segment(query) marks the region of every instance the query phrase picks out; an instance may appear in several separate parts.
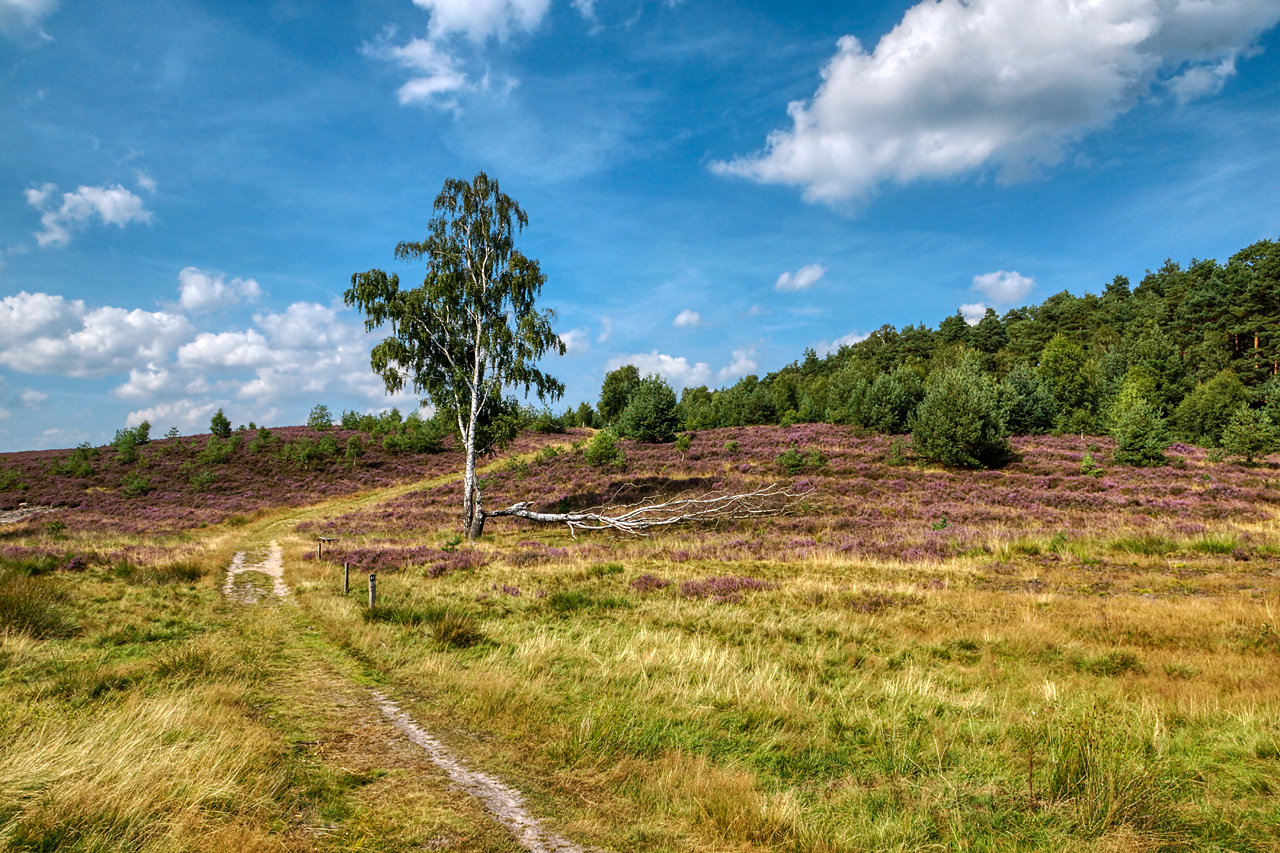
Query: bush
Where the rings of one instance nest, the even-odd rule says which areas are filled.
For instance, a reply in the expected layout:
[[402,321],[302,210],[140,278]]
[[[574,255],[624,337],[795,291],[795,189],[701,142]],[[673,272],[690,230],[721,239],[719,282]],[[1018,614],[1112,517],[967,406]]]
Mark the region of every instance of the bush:
[[1160,465],[1166,462],[1164,451],[1170,441],[1165,421],[1153,404],[1144,398],[1123,392],[1116,406],[1112,435],[1116,442],[1115,463],[1142,467]]
[[255,436],[250,442],[248,446],[248,451],[253,454],[261,453],[270,449],[278,440],[269,429],[262,427],[258,427]]
[[1269,416],[1265,411],[1251,409],[1246,406],[1242,406],[1233,413],[1222,434],[1222,447],[1228,456],[1242,457],[1251,465],[1256,457],[1264,456],[1274,451],[1277,446],[1277,431]]
[[308,417],[307,425],[310,429],[322,431],[327,431],[331,429],[333,424],[333,416],[329,408],[323,404],[317,404],[311,411]]
[[137,447],[149,443],[150,423],[144,420],[137,428],[117,430],[113,442],[113,446],[117,452],[119,461],[126,463],[131,463],[137,460],[138,456]]
[[886,434],[897,434],[906,431],[911,416],[925,395],[924,383],[916,372],[906,367],[901,367],[889,373],[881,375],[867,388],[855,417],[856,423],[874,431]]
[[995,379],[983,372],[976,357],[967,356],[957,365],[931,378],[925,398],[916,409],[912,422],[912,443],[917,453],[926,459],[952,466],[971,468],[983,468],[997,465],[1006,460],[1011,452]]
[[618,420],[618,431],[620,435],[640,442],[668,442],[674,440],[678,425],[677,400],[674,392],[662,378],[656,375],[650,375],[642,380],[632,393],[630,400]]
[[149,479],[143,477],[135,473],[130,473],[123,481],[119,492],[124,496],[129,498],[140,497],[154,490],[154,488]]
[[27,488],[25,483],[21,482],[18,472],[12,469],[4,468],[0,470],[0,491],[19,490],[24,490]]
[[100,456],[100,450],[91,446],[87,442],[81,444],[66,458],[53,464],[52,471],[57,475],[81,478],[89,478],[95,473],[90,461]]
[[344,450],[344,456],[347,462],[354,468],[358,461],[365,454],[366,450],[365,444],[363,440],[360,436],[350,436],[347,441]]
[[795,475],[810,470],[814,470],[826,464],[826,458],[816,449],[806,453],[802,453],[793,442],[790,448],[777,456],[775,462],[783,471],[791,475]]
[[590,464],[597,467],[622,467],[625,463],[625,454],[620,445],[617,436],[608,429],[597,432],[584,450],[584,459]]
[[232,426],[223,409],[219,408],[216,413],[212,416],[210,423],[210,433],[215,436],[224,440],[230,438],[232,431]]
[[1235,411],[1247,402],[1246,389],[1234,371],[1228,369],[1220,372],[1211,379],[1192,390],[1177,407],[1175,418],[1180,439],[1210,447],[1221,446],[1224,432]]
[[638,369],[633,365],[624,365],[606,375],[602,387],[598,411],[600,421],[606,425],[614,423],[628,406],[632,395],[641,381]]
[[679,453],[684,454],[688,452],[692,444],[692,438],[691,434],[686,432],[677,437],[675,443],[675,448]]

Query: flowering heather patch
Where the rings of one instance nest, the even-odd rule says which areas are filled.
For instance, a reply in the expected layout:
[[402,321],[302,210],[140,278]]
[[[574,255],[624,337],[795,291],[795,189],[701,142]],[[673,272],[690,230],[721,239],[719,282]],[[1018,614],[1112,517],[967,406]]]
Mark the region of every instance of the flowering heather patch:
[[[624,471],[591,467],[578,452],[566,452],[529,465],[527,471],[500,470],[485,476],[484,505],[493,508],[529,500],[537,510],[556,512],[686,494],[748,491],[773,482],[789,483],[801,504],[791,515],[713,526],[687,526],[652,537],[657,553],[669,561],[798,561],[828,556],[911,561],[939,561],[965,554],[986,553],[1028,539],[1068,541],[1084,537],[1113,537],[1119,531],[1193,535],[1215,528],[1264,520],[1280,502],[1280,472],[1272,462],[1253,468],[1234,463],[1210,461],[1206,451],[1183,444],[1170,447],[1170,466],[1142,469],[1113,464],[1111,439],[1038,436],[1013,439],[1015,459],[1002,469],[976,472],[889,463],[890,437],[859,436],[854,429],[834,425],[810,424],[784,427],[727,428],[696,433],[692,447],[683,455],[672,445],[624,442],[628,463]],[[453,528],[457,521],[462,487],[450,482],[332,520],[322,527],[339,533],[402,536]],[[819,451],[828,464],[793,479],[779,474],[775,457],[794,444],[801,452]],[[603,555],[629,545],[614,536],[583,537],[571,554],[598,547]],[[489,531],[549,530],[529,521],[494,519]],[[1100,465],[1101,477],[1080,474],[1080,459],[1088,451]],[[542,558],[513,556],[522,565]]]
[[683,598],[706,598],[721,603],[735,603],[741,601],[741,592],[773,589],[773,584],[750,577],[718,576],[682,582],[678,591]]
[[[337,565],[347,564],[352,568],[366,573],[399,571],[403,569],[422,566],[429,577],[438,577],[452,571],[478,568],[486,564],[488,559],[482,552],[472,549],[448,551],[426,546],[412,548],[357,548],[351,549],[331,548],[324,558]],[[307,555],[306,559],[314,559],[313,555]]]
[[[114,447],[107,446],[74,471],[63,463],[76,452],[60,450],[0,454],[0,469],[11,470],[28,488],[0,491],[0,511],[14,508],[20,503],[61,507],[58,516],[71,529],[109,529],[122,534],[156,534],[221,522],[235,515],[275,506],[299,506],[346,494],[454,473],[462,470],[462,455],[447,442],[444,451],[432,454],[390,453],[371,440],[353,467],[340,451],[350,438],[367,436],[356,430],[315,431],[303,426],[271,429],[273,439],[255,453],[252,449],[256,432],[236,432],[232,445],[215,445],[216,453],[209,453],[209,435],[151,441],[137,449],[138,461],[128,463]],[[283,448],[331,439],[340,450],[332,455],[303,459],[300,454],[281,453]],[[523,454],[548,443],[549,437],[530,433],[520,436],[507,452]],[[151,491],[130,497],[127,484],[145,478]]]
[[634,578],[629,584],[632,589],[640,593],[652,592],[664,589],[670,585],[670,581],[652,574],[647,573]]

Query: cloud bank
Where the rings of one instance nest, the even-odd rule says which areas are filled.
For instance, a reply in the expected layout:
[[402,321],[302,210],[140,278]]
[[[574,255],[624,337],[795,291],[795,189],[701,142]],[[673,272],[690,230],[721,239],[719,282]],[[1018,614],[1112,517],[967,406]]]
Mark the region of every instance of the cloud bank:
[[1061,162],[1073,142],[1108,123],[1146,96],[1166,90],[1181,102],[1216,93],[1235,72],[1236,59],[1250,52],[1261,33],[1280,22],[1280,3],[1270,0],[925,0],[907,11],[900,23],[869,52],[854,36],[845,36],[821,73],[823,82],[811,100],[792,102],[787,109],[793,127],[770,134],[761,153],[711,164],[716,173],[802,187],[806,200],[843,204],[864,202],[883,183],[942,179],[994,170],[1002,183],[1024,179]]

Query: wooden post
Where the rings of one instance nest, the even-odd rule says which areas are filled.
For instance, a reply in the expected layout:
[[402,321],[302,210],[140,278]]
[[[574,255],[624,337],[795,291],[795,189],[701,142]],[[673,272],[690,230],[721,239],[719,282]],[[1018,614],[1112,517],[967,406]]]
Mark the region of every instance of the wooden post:
[[344,574],[343,587],[344,595],[349,594],[350,588],[350,580],[349,563],[344,561]]
[[322,558],[323,550],[323,539],[319,539],[317,542],[317,553],[316,557],[318,561]]
[[370,573],[368,578],[369,584],[369,588],[368,592],[369,598],[368,605],[371,610],[375,606],[376,598],[376,573]]

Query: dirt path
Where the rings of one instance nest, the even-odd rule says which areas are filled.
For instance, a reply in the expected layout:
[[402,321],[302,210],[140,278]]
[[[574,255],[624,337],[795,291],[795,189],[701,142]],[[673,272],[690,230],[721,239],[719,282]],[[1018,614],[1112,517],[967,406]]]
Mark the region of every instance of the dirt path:
[[260,573],[271,580],[271,594],[281,598],[288,597],[290,590],[283,580],[283,551],[276,540],[270,540],[268,547],[268,553],[260,562],[250,565],[245,565],[246,551],[238,551],[227,571],[227,575],[223,588],[224,595],[231,599],[247,604],[254,604],[268,593],[248,578],[238,583],[237,578],[249,572]]
[[[340,684],[341,677],[329,669],[325,679],[331,692],[345,694],[341,704],[349,707],[363,705],[381,712],[383,719],[380,727],[364,720],[355,732],[349,734],[348,740],[398,741],[405,746],[416,745],[429,761],[460,789],[483,805],[493,819],[508,831],[515,842],[530,853],[587,853],[584,848],[549,830],[525,808],[522,794],[494,777],[467,767],[447,751],[443,744],[423,729],[397,705],[380,692],[363,690],[350,683]],[[268,544],[265,557],[249,564],[246,555],[254,549],[236,552],[228,569],[222,592],[229,599],[251,606],[272,595],[285,600],[291,593],[284,581],[283,549],[273,538]],[[271,581],[271,590],[247,576],[255,573]],[[431,839],[427,846],[449,846],[443,839]],[[367,756],[376,750],[371,744],[357,751]],[[387,724],[400,734],[388,738]],[[310,669],[319,661],[301,662]],[[323,709],[324,716],[332,716],[332,709]],[[383,766],[368,769],[382,771],[392,768]],[[424,781],[419,774],[419,785]]]

